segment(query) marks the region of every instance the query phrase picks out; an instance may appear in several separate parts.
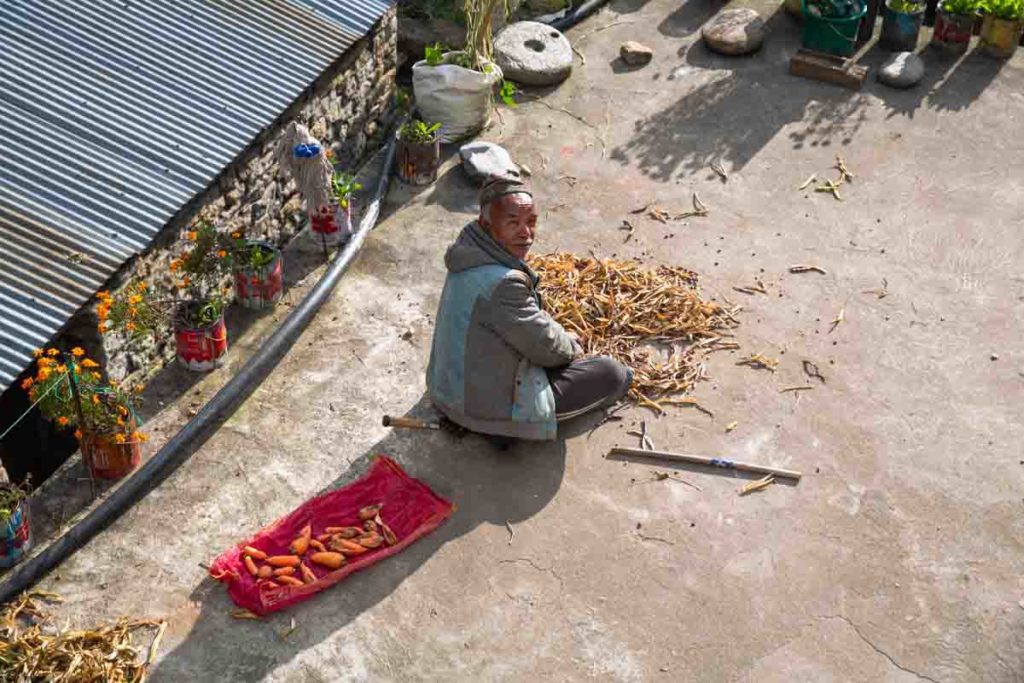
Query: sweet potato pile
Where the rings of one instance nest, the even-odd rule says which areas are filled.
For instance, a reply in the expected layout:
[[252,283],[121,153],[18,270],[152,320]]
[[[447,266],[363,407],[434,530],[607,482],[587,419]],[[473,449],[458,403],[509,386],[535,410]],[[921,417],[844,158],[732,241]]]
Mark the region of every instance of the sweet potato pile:
[[346,558],[362,554],[385,545],[393,545],[398,542],[396,536],[380,516],[381,504],[365,506],[357,513],[362,526],[325,527],[323,532],[314,538],[312,525],[306,525],[289,546],[289,554],[272,555],[251,546],[245,546],[242,551],[243,563],[250,574],[254,576],[260,585],[275,586],[287,585],[298,586],[315,582],[317,578],[307,562],[331,570],[340,569],[346,562]]

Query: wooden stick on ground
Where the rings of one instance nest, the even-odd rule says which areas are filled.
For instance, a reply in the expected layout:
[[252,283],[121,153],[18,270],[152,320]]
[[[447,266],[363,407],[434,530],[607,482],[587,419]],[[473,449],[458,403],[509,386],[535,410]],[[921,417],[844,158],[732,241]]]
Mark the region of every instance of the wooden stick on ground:
[[778,477],[784,477],[798,480],[802,477],[802,473],[797,471],[736,461],[713,457],[664,451],[639,449],[615,446],[611,449],[609,454],[616,454],[636,456],[671,461],[684,462],[728,469],[764,474],[772,474]]

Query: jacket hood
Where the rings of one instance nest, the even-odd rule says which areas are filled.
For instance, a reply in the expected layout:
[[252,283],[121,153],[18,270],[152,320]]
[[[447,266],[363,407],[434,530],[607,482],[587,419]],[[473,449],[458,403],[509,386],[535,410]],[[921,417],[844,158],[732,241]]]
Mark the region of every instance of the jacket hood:
[[458,272],[484,265],[498,264],[527,273],[533,277],[532,271],[519,259],[511,255],[502,247],[482,228],[478,222],[474,221],[464,227],[455,241],[448,249],[445,255],[445,265],[449,272]]

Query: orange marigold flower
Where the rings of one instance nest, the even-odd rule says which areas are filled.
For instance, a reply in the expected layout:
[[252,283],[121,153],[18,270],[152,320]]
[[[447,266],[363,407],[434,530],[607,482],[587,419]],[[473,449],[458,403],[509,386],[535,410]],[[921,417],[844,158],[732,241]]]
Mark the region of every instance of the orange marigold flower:
[[81,440],[83,436],[81,429],[76,429],[73,434],[76,439]]
[[50,348],[46,352],[48,356],[53,357],[60,355],[60,351],[58,349],[54,348]]
[[67,372],[67,366],[63,364],[61,364],[56,366],[55,371],[59,374],[63,374]]
[[147,291],[149,285],[145,282],[140,282],[139,281],[138,286],[139,291]]
[[217,251],[217,256],[222,259],[226,257],[227,255],[227,251],[222,249]]
[[102,334],[106,332],[107,330],[107,326],[105,322],[100,322],[97,327],[98,332]]
[[90,359],[86,358],[81,361],[82,367],[89,368],[95,368],[100,367],[98,363]]
[[128,331],[134,331],[136,328],[135,322],[129,321],[125,323],[125,329]]
[[49,367],[40,367],[37,373],[36,380],[40,382],[45,381],[50,378],[51,370]]
[[187,240],[194,241],[197,239],[197,232],[195,231],[186,231],[185,233],[185,237]]
[[92,396],[92,400],[93,404],[99,405],[100,403],[100,399],[98,395],[97,394],[93,394]]
[[124,444],[126,441],[126,437],[123,433],[119,433],[114,436],[114,441],[119,444]]
[[239,231],[235,231],[230,233],[231,238],[239,239],[242,237],[242,233]]
[[129,306],[128,309],[129,316],[133,318],[137,316],[138,310],[135,306]]
[[118,382],[115,380],[112,379],[108,381],[110,386],[115,388],[118,386]]
[[132,433],[131,438],[134,441],[141,443],[148,441],[148,436],[140,432],[136,431]]
[[126,416],[128,415],[128,410],[123,406],[117,406],[117,410],[121,415]]
[[116,420],[116,424],[119,426],[125,426],[125,421],[120,417],[119,416]]
[[128,301],[129,305],[136,305],[142,302],[143,298],[141,295],[136,294],[136,295],[129,296]]
[[39,358],[43,356],[44,350],[40,348],[38,348],[33,350],[32,354],[35,358]]
[[38,359],[37,364],[40,368],[53,366],[56,363],[52,359],[44,357]]
[[71,350],[71,354],[76,357],[81,357],[85,355],[85,350],[80,347],[75,347]]
[[69,419],[65,416],[58,416],[57,421],[58,425],[62,427],[67,426],[69,423]]
[[20,385],[22,389],[27,390],[32,387],[33,383],[34,383],[32,378],[28,377]]
[[144,389],[144,385],[142,384],[137,384],[134,389],[135,393],[142,393]]
[[97,382],[101,381],[101,374],[98,372],[92,372],[91,375],[92,379]]
[[173,259],[169,264],[169,269],[171,272],[175,272],[180,269],[183,264],[182,259]]
[[104,290],[103,291],[99,291],[96,295],[99,300],[103,301],[110,300],[111,296],[108,291]]

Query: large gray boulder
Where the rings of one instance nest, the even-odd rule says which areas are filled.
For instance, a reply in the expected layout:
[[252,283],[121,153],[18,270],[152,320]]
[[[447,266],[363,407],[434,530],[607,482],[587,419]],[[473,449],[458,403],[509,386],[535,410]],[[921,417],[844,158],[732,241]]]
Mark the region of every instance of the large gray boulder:
[[764,22],[757,11],[749,8],[723,10],[703,26],[702,31],[703,40],[710,49],[725,55],[742,55],[754,52],[762,45],[766,32]]
[[892,55],[880,68],[877,76],[879,81],[891,87],[902,89],[909,88],[920,82],[925,73],[925,65],[923,59],[911,52],[900,52]]
[[562,82],[570,75],[573,65],[573,55],[570,43],[561,32],[543,23],[527,21],[520,21],[505,27],[495,38],[493,49],[494,60],[501,69],[505,78],[524,85],[552,85]]
[[482,183],[490,176],[516,178],[521,176],[519,168],[513,161],[509,153],[502,147],[493,143],[481,141],[473,141],[462,146],[459,151],[463,169],[472,180],[478,183]]

